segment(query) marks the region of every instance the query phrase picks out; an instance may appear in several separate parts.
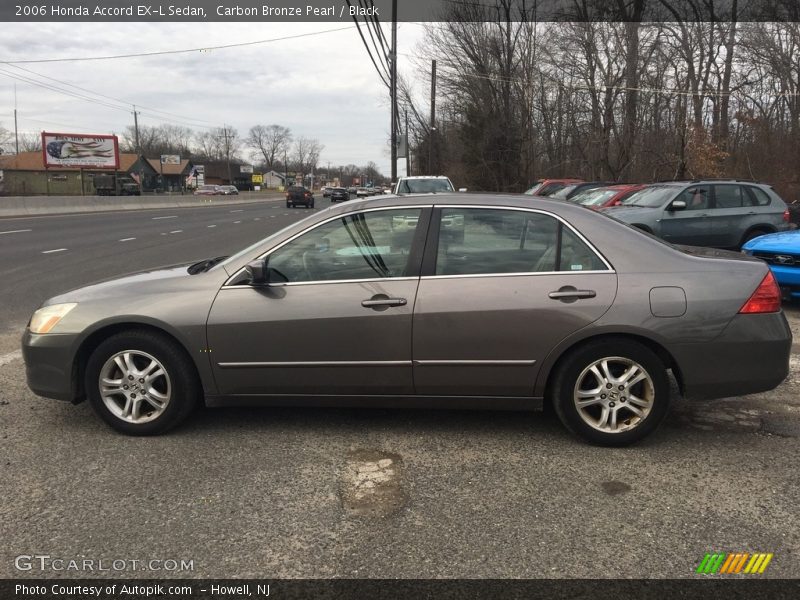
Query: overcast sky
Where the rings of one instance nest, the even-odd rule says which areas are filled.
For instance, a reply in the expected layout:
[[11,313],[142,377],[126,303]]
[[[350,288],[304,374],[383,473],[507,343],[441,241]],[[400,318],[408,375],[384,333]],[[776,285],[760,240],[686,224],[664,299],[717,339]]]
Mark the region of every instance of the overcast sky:
[[[354,26],[344,30],[258,45],[192,53],[107,60],[23,64],[19,67],[128,103],[116,109],[69,96],[9,77],[6,73],[37,80],[56,87],[71,88],[0,63],[0,125],[13,131],[14,87],[16,83],[19,132],[124,133],[125,127],[133,124],[132,103],[140,107],[139,125],[156,125],[170,122],[200,129],[228,124],[245,136],[251,125],[275,123],[289,127],[295,136],[317,137],[324,146],[320,165],[376,162],[383,174],[390,174],[388,93],[376,73]],[[153,23],[1,23],[0,28],[0,61],[103,56],[232,44],[349,27],[341,23],[264,23],[242,24],[220,23],[169,24]],[[399,52],[413,52],[425,29],[412,23],[401,23],[398,34]],[[411,74],[410,58],[400,55],[400,73]],[[92,96],[100,102],[120,106],[117,102],[72,89],[75,93]],[[152,109],[174,113],[177,117],[154,113]]]

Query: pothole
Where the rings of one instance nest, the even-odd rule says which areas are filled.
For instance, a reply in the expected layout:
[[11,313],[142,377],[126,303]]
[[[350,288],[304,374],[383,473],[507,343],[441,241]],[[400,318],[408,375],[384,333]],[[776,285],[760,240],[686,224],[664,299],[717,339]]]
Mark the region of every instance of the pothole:
[[698,403],[685,412],[681,412],[675,415],[680,424],[707,431],[715,430],[741,432],[758,432],[762,426],[762,420],[759,411],[752,409],[746,409],[722,405],[713,405],[709,403]]
[[400,455],[374,450],[357,450],[349,453],[343,476],[342,500],[345,510],[358,515],[383,517],[395,513],[404,505],[405,501],[402,485],[403,466]]

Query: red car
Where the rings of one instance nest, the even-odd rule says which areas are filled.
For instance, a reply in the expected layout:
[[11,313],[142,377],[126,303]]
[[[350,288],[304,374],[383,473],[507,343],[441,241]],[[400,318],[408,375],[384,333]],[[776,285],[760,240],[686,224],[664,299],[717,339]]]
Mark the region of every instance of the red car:
[[525,192],[526,195],[549,196],[567,186],[579,183],[583,183],[584,180],[580,179],[568,179],[546,179],[538,181],[534,186]]
[[615,206],[619,204],[626,198],[635,192],[644,188],[646,184],[621,184],[598,188],[593,188],[577,194],[568,200],[595,210],[607,207]]

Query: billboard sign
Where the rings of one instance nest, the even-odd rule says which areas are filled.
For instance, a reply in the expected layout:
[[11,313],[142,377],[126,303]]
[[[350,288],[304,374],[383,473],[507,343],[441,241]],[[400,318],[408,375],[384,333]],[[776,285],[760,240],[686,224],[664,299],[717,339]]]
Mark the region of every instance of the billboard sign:
[[110,169],[117,170],[119,166],[119,152],[117,136],[109,135],[94,135],[42,132],[42,143],[43,161],[45,167]]
[[251,165],[240,165],[240,173],[245,174],[252,174],[253,172],[253,166]]
[[161,164],[180,165],[181,160],[179,155],[161,155],[160,160]]

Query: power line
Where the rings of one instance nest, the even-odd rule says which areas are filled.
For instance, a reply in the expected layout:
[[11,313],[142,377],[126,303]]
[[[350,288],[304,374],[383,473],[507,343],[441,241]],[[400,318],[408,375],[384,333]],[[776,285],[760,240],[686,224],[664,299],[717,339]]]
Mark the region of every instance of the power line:
[[[369,46],[362,32],[357,16],[353,15],[353,20],[360,36],[369,56],[381,80],[387,88],[390,87],[390,83],[387,79],[384,72],[382,72],[375,60],[373,56]],[[349,0],[347,0],[348,7],[352,6]]]
[[23,64],[88,61],[144,57],[199,52],[257,45],[274,42],[319,35],[352,29],[352,25],[320,31],[266,39],[239,43],[183,49],[114,55],[87,57],[76,57],[20,60],[0,61],[0,64],[6,64],[10,65]]

